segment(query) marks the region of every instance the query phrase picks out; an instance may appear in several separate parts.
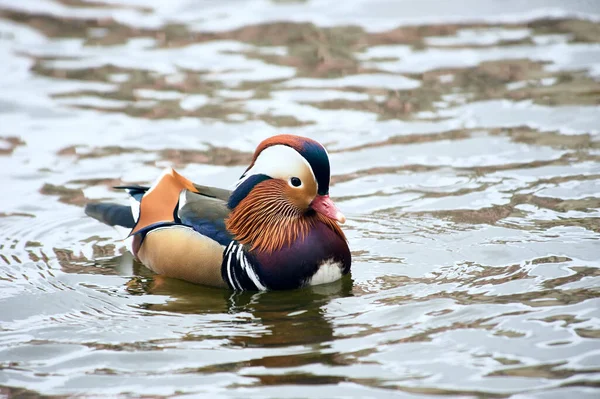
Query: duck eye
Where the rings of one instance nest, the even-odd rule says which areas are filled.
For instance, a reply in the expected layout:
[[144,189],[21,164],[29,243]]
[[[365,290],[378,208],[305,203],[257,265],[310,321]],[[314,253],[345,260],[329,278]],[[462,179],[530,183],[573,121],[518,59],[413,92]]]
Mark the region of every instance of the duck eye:
[[290,180],[290,184],[295,187],[297,187],[301,186],[302,182],[301,181],[298,177],[291,177]]

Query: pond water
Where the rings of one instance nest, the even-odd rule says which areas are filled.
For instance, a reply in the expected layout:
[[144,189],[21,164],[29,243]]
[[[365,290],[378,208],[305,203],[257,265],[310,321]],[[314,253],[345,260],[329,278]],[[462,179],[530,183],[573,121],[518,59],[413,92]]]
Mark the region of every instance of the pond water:
[[[600,2],[591,0],[471,0],[456,2],[437,0],[259,1],[135,0],[0,0],[0,275],[0,396],[35,395],[259,397],[387,397],[598,398],[600,391]],[[112,185],[150,182],[168,165],[201,184],[230,187],[247,164],[258,141],[277,133],[299,134],[319,140],[331,151],[333,196],[349,219],[345,228],[353,254],[352,275],[338,283],[291,292],[233,293],[155,276],[128,256],[116,231],[84,216],[82,205],[91,200],[127,201]]]

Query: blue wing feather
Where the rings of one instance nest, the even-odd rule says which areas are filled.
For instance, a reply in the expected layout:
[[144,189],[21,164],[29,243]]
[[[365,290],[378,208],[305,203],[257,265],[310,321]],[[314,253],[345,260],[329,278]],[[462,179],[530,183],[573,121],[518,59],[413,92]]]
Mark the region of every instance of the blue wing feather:
[[232,240],[232,238],[228,231],[226,230],[224,220],[211,220],[187,215],[183,217],[180,216],[182,224],[192,227],[195,231],[216,241],[222,245],[228,245]]
[[233,238],[227,230],[225,224],[225,219],[229,214],[229,210],[226,205],[225,201],[217,198],[209,197],[204,195],[186,191],[184,197],[180,197],[181,202],[178,212],[178,216],[182,224],[192,227],[195,231],[212,239],[223,245],[229,244]]

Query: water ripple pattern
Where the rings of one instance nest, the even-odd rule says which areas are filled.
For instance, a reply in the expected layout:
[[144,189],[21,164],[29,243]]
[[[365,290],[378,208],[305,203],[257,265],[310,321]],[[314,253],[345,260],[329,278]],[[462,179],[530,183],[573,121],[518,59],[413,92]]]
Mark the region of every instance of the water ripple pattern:
[[[600,2],[585,0],[465,0],[351,0],[335,3],[323,0],[153,0],[0,0],[0,301],[0,397],[55,395],[90,397],[328,397],[364,397],[597,398],[600,392]],[[249,161],[257,143],[276,132],[304,135],[326,143],[332,162],[332,194],[348,218],[346,230],[354,258],[352,276],[334,284],[290,292],[233,293],[155,276],[127,254],[119,233],[84,216],[82,205],[91,200],[127,201],[113,185],[150,182],[168,165],[205,185],[233,184]]]

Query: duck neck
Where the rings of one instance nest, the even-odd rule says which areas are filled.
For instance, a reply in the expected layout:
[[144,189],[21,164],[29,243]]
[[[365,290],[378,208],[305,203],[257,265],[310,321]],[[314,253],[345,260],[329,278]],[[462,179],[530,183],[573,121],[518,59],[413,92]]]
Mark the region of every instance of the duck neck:
[[303,213],[283,197],[283,190],[275,190],[271,181],[269,185],[258,185],[243,199],[237,205],[226,220],[226,228],[235,238],[239,242],[250,246],[252,250],[259,250],[267,252],[273,252],[293,242],[306,236],[310,227],[308,219]]
[[318,223],[324,223],[338,235],[345,240],[344,234],[336,223],[310,209],[306,211],[298,209],[285,198],[283,188],[273,184],[260,184],[255,187],[231,212],[226,221],[226,227],[239,243],[250,246],[251,250],[269,253],[275,252],[286,246],[290,246],[298,240],[304,240],[314,226]]

